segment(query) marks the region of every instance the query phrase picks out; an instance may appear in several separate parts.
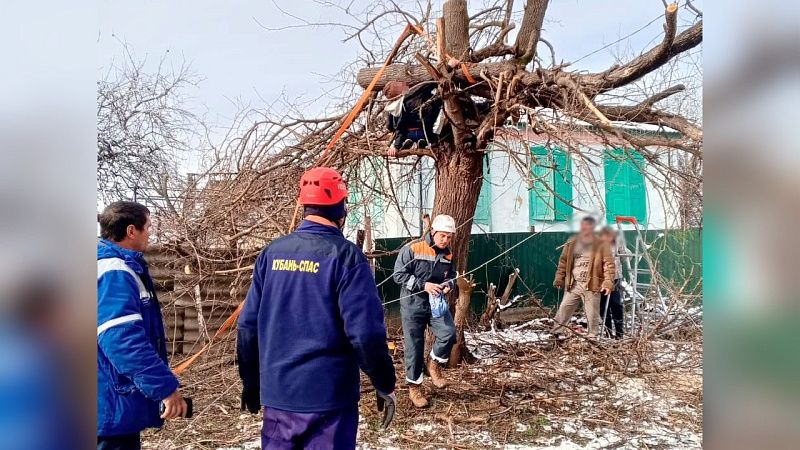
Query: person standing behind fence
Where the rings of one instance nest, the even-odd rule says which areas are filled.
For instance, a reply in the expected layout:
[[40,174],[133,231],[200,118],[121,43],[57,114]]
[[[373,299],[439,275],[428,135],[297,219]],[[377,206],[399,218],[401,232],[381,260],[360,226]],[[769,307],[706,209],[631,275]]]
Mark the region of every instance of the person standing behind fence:
[[596,221],[591,215],[581,219],[579,235],[570,238],[564,246],[560,257],[553,286],[557,289],[565,289],[564,295],[554,321],[553,334],[563,335],[566,327],[580,302],[583,302],[588,324],[588,334],[593,337],[598,337],[600,330],[600,294],[608,294],[612,291],[615,272],[615,265],[608,246],[597,238],[594,231]]
[[429,323],[435,339],[427,366],[428,372],[435,387],[444,388],[447,383],[441,371],[440,364],[446,364],[456,339],[455,326],[444,295],[451,291],[457,292],[456,273],[452,260],[453,256],[448,246],[456,231],[455,220],[449,215],[439,215],[434,218],[430,233],[421,240],[404,246],[400,251],[394,267],[393,279],[401,288],[400,294],[401,316],[404,338],[404,352],[406,375],[406,381],[409,386],[409,397],[413,405],[419,408],[427,406],[428,402],[421,390],[423,379],[425,331]]
[[606,225],[600,233],[600,239],[609,246],[610,251],[615,264],[615,274],[613,284],[613,288],[610,294],[601,296],[600,310],[601,314],[605,316],[604,323],[608,333],[617,339],[622,339],[624,335],[624,311],[620,289],[620,283],[622,276],[622,268],[620,258],[620,254],[626,251],[618,245],[617,234],[616,230]]
[[[138,450],[140,446],[140,432],[146,428],[163,426],[163,420],[184,417],[187,412],[187,405],[178,389],[179,381],[167,365],[166,339],[162,315],[152,279],[142,253],[147,249],[151,224],[148,209],[141,204],[121,201],[113,203],[102,212],[99,218],[102,239],[97,246],[98,285],[97,332],[98,387],[97,450]],[[158,409],[162,401],[165,408],[162,414]]]
[[267,449],[355,449],[359,418],[360,377],[359,367],[368,375],[377,393],[379,411],[385,408],[383,427],[389,426],[394,411],[396,374],[388,348],[383,308],[369,262],[361,250],[345,238],[341,230],[345,224],[347,188],[340,174],[332,168],[316,167],[301,176],[299,201],[304,207],[304,219],[293,233],[274,240],[258,255],[253,272],[253,278],[238,323],[237,357],[243,386],[242,408],[256,414],[263,404],[262,448]]

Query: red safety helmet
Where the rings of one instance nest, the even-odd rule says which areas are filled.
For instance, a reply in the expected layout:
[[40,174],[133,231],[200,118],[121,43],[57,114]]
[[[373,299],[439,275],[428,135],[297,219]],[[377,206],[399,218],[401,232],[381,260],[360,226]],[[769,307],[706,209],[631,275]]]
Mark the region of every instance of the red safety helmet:
[[327,167],[315,167],[305,172],[300,179],[300,184],[299,203],[303,205],[317,205],[324,206],[337,204],[348,196],[348,192],[347,187],[341,175],[334,169]]

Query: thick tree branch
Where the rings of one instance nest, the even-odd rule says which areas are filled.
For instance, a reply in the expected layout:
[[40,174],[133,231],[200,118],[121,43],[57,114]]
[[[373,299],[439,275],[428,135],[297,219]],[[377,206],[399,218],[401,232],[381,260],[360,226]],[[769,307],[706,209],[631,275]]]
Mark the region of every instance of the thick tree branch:
[[[450,22],[445,18],[437,18],[437,45],[441,60],[439,66],[440,71],[450,71],[444,53],[451,55],[460,48],[461,43],[451,44],[453,40],[458,41],[463,39],[461,27],[468,27],[468,21],[466,6],[466,2],[451,0],[444,5],[451,5],[444,11],[460,25],[456,26],[448,25]],[[457,93],[453,91],[452,86],[448,79],[439,80],[439,86],[443,102],[444,112],[451,124],[454,142],[458,147],[463,144],[465,135],[470,132],[466,126],[462,109],[457,97]],[[449,31],[453,30],[457,35],[455,39],[451,39]],[[465,18],[467,22],[463,22]]]
[[[502,39],[499,41],[489,45],[473,53],[469,59],[472,62],[479,62],[491,57],[496,57],[509,55],[513,55],[515,52],[513,48],[503,43]],[[514,28],[514,24],[510,25],[500,33],[505,34],[509,31]]]
[[445,24],[446,44],[447,53],[451,56],[459,60],[464,60],[467,56],[470,48],[469,37],[469,18],[466,0],[448,0],[443,5],[443,16]]
[[605,116],[614,121],[625,121],[665,126],[673,129],[677,131],[687,138],[697,143],[702,143],[703,137],[703,131],[700,127],[683,117],[678,115],[641,106],[605,106],[599,105],[598,108]]
[[549,0],[527,0],[524,9],[524,14],[515,44],[515,51],[518,57],[517,60],[521,66],[526,66],[534,57],[536,52],[536,48],[541,34],[541,30]]
[[683,84],[679,84],[670,87],[645,99],[640,105],[642,107],[649,107],[660,101],[680,92],[684,91],[686,88]]
[[[392,64],[387,67],[383,75],[376,84],[375,89],[382,89],[389,81],[403,81],[411,85],[426,81],[432,81],[433,79],[426,69],[422,65],[399,64]],[[475,79],[482,79],[482,71],[486,76],[495,77],[503,72],[517,69],[511,61],[503,61],[499,62],[489,62],[467,66],[469,73]],[[356,80],[360,87],[364,87],[368,85],[379,69],[375,68],[366,68],[359,70]],[[541,82],[540,76],[536,73],[526,73],[523,79],[524,84],[531,85]],[[452,73],[453,81],[469,84],[459,69]]]
[[628,84],[659,68],[675,56],[698,45],[702,42],[702,33],[703,23],[700,21],[676,37],[677,19],[677,5],[673,3],[668,6],[665,13],[665,37],[659,45],[637,57],[626,64],[619,66],[615,66],[601,73],[590,74],[582,76],[580,84],[589,91],[591,96]]

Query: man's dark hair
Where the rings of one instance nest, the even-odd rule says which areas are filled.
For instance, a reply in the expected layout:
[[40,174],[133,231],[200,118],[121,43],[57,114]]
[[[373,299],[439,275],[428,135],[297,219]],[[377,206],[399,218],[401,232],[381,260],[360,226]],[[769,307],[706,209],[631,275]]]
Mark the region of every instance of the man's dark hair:
[[596,220],[594,217],[590,216],[584,216],[581,220],[581,222],[587,222],[592,224],[596,224]]
[[144,205],[135,202],[125,201],[117,201],[107,206],[99,217],[100,229],[102,238],[118,242],[123,240],[127,233],[127,226],[134,225],[137,230],[143,230],[150,212]]

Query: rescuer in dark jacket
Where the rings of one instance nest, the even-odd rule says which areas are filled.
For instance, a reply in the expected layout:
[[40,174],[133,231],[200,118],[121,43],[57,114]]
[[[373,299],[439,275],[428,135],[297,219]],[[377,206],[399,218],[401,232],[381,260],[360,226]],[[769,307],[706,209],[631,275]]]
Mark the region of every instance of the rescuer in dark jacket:
[[273,241],[261,252],[255,264],[252,282],[239,320],[237,353],[243,386],[242,405],[255,414],[263,404],[262,448],[355,448],[360,390],[359,367],[368,375],[378,394],[378,407],[387,406],[383,426],[388,426],[394,411],[395,371],[388,349],[383,309],[371,269],[362,251],[342,235],[341,228],[345,223],[347,190],[343,179],[335,170],[323,167],[309,170],[301,177],[299,202],[304,205],[304,220],[295,232]]
[[423,379],[425,330],[429,324],[435,337],[427,367],[433,383],[438,388],[444,388],[447,383],[441,371],[440,364],[446,364],[456,339],[455,326],[444,296],[451,291],[457,291],[456,274],[452,259],[449,243],[456,230],[454,218],[446,215],[439,215],[434,218],[431,229],[431,233],[422,240],[407,245],[402,248],[395,263],[393,278],[396,283],[401,286],[401,316],[404,335],[404,349],[406,380],[409,386],[409,397],[415,407],[426,407],[428,402],[421,390]]

